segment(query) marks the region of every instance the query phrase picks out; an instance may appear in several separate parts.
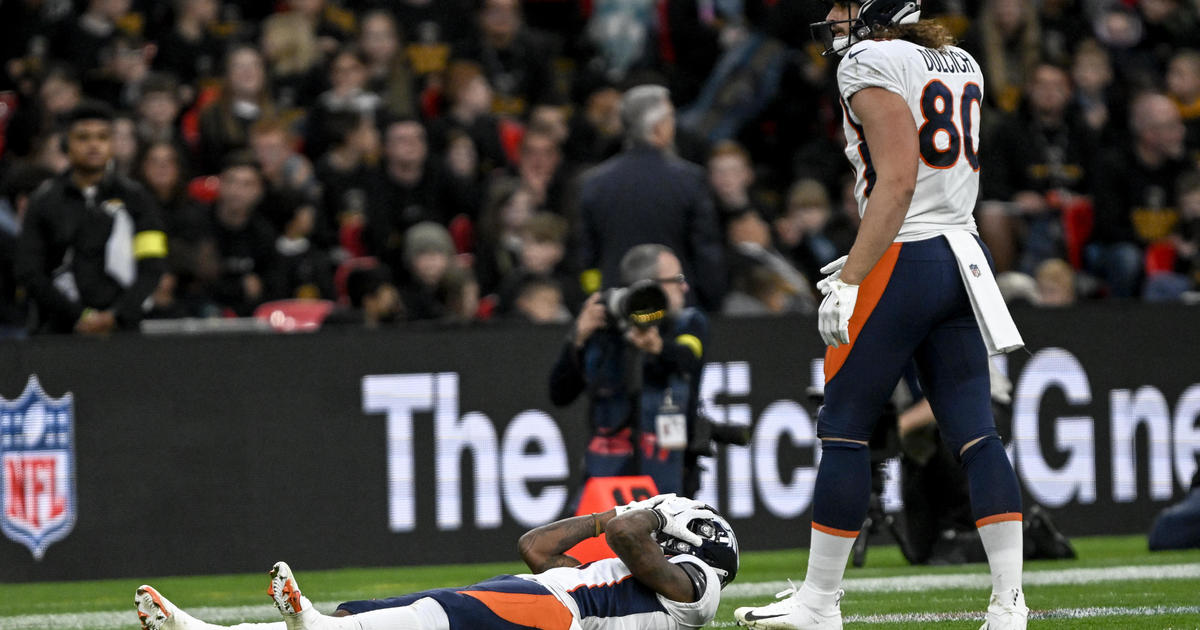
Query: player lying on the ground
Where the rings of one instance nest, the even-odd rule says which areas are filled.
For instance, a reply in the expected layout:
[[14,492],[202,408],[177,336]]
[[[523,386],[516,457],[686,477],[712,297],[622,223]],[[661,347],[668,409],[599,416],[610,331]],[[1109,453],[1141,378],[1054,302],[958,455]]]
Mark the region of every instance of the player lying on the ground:
[[[332,617],[318,613],[300,590],[288,564],[281,562],[273,567],[268,592],[283,616],[283,622],[219,626],[195,619],[147,585],[137,588],[135,602],[143,630],[446,630],[462,628],[481,630],[514,630],[532,627],[548,630],[615,629],[651,628],[655,629],[700,628],[713,619],[718,608],[721,589],[735,577],[739,564],[738,542],[728,522],[702,503],[673,495],[662,495],[597,514],[568,518],[530,530],[519,541],[520,554],[534,574],[502,575],[468,587],[436,589],[398,597],[342,603]],[[582,540],[604,533],[617,556],[583,565],[564,553]]]

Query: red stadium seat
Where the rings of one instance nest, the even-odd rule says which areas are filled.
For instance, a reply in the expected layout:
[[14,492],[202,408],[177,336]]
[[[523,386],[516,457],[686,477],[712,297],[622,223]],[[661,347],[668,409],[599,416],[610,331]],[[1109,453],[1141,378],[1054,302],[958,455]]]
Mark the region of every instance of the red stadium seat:
[[255,318],[267,322],[276,332],[313,332],[319,329],[324,319],[333,308],[334,302],[329,300],[313,299],[286,299],[267,302],[259,306],[254,313]]
[[219,194],[220,186],[220,179],[216,176],[211,175],[207,176],[199,176],[192,179],[187,186],[187,193],[190,198],[195,201],[206,204],[210,204],[215,202]]
[[524,136],[525,128],[523,124],[518,121],[507,118],[501,118],[499,121],[499,132],[502,148],[506,157],[511,164],[516,165],[520,163],[520,146]]
[[1150,275],[1157,273],[1169,272],[1174,271],[1177,254],[1174,246],[1169,241],[1160,241],[1147,246],[1144,260],[1145,274]]
[[1064,238],[1064,242],[1067,252],[1068,260],[1075,269],[1083,269],[1083,249],[1090,237],[1094,224],[1094,216],[1092,203],[1090,199],[1078,197],[1063,206],[1061,216]]

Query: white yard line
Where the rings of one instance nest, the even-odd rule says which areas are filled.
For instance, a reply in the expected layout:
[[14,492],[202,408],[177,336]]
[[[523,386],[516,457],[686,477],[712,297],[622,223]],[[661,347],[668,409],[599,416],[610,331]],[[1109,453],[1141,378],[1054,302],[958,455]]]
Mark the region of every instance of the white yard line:
[[[1023,579],[1026,586],[1097,583],[1115,581],[1189,579],[1200,578],[1200,563],[1055,570],[1026,572]],[[0,630],[127,630],[138,627],[130,593],[131,606],[125,610],[78,613],[40,614],[0,617]],[[986,589],[991,585],[987,573],[981,572],[875,578],[849,578],[843,586],[849,592],[904,592],[972,588]],[[1036,619],[1088,618],[1133,615],[1200,614],[1200,606],[1161,607],[1105,607],[1035,611],[1030,616]],[[188,612],[200,619],[218,624],[238,623],[249,620],[271,622],[279,619],[268,602],[261,605],[187,608]],[[872,624],[911,622],[926,623],[980,619],[983,613],[960,612],[931,614],[848,615],[845,621]],[[722,594],[727,597],[738,598],[768,597],[787,587],[787,581],[732,584]],[[314,605],[323,612],[331,612],[339,602],[318,602]],[[711,627],[733,627],[732,621],[712,622]]]

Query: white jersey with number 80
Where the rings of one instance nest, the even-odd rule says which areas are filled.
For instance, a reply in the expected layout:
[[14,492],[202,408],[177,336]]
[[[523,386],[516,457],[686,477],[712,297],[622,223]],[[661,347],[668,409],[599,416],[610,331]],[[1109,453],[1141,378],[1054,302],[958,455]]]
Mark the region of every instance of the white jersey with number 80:
[[875,182],[875,173],[861,123],[849,106],[853,95],[864,88],[879,87],[899,95],[908,104],[917,127],[920,156],[916,184],[910,207],[896,240],[900,242],[922,240],[950,231],[976,231],[973,215],[979,184],[979,161],[980,105],[983,99],[984,81],[977,62],[962,49],[952,46],[936,49],[926,48],[904,40],[868,40],[857,43],[847,51],[838,68],[837,77],[844,113],[844,127],[847,140],[846,153],[856,171],[855,196],[862,216]]

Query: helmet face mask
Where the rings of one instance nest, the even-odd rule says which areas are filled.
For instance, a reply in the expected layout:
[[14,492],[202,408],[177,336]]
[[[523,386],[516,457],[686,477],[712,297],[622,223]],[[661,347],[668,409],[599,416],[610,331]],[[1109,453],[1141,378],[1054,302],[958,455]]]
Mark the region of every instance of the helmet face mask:
[[688,529],[703,538],[701,545],[697,547],[679,539],[658,534],[658,543],[666,555],[691,554],[712,567],[720,579],[722,589],[734,579],[740,565],[740,558],[738,542],[732,528],[724,518],[718,515],[711,518],[697,518],[688,523]]
[[[920,19],[920,0],[865,0],[861,3],[838,0],[834,0],[829,6],[838,5],[846,7],[848,20],[827,20],[809,25],[814,39],[824,45],[823,56],[843,55],[853,44],[870,38],[877,30],[900,24],[912,24]],[[835,26],[846,24],[845,35],[835,34]],[[857,15],[852,10],[852,5],[858,5]]]

